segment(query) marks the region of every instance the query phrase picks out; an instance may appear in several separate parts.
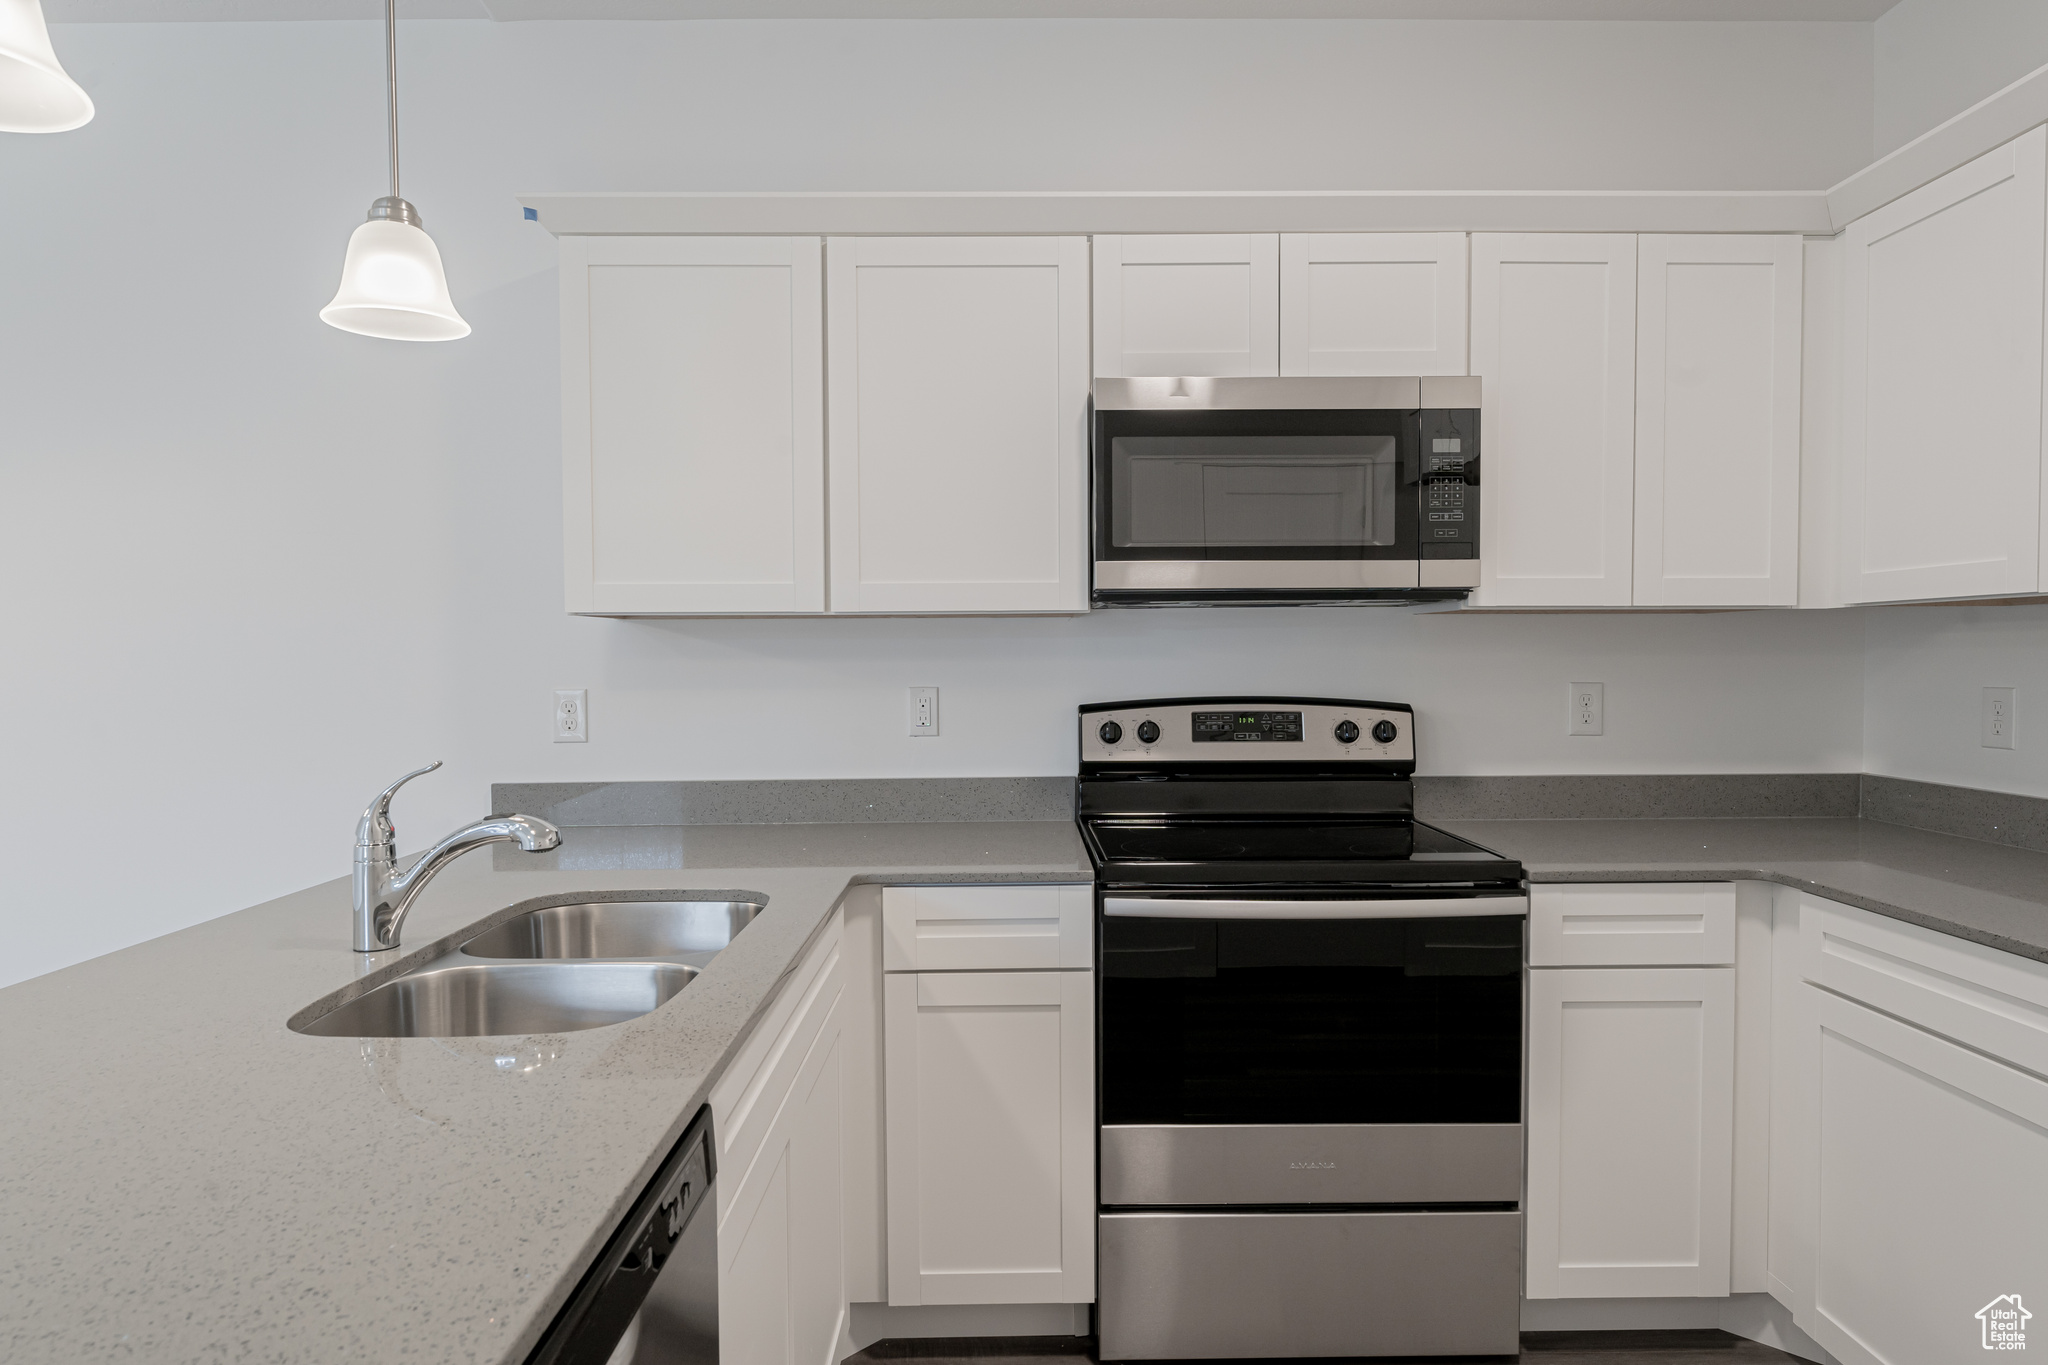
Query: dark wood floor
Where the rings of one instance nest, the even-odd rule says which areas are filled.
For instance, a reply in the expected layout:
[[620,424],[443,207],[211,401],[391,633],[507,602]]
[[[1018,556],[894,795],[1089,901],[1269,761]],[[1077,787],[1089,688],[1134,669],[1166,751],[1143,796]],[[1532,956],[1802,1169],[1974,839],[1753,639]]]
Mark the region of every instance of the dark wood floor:
[[[1518,1357],[1488,1357],[1484,1360],[1500,1365],[1512,1359],[1532,1365],[1766,1365],[1771,1362],[1798,1362],[1798,1357],[1718,1330],[1671,1331],[1524,1332]],[[847,1365],[892,1365],[896,1362],[912,1362],[916,1365],[1095,1365],[1093,1338],[1056,1337],[907,1339],[878,1342],[848,1360]],[[1401,1365],[1397,1361],[1377,1357],[1372,1365]],[[1442,1357],[1432,1357],[1425,1365],[1449,1365]]]

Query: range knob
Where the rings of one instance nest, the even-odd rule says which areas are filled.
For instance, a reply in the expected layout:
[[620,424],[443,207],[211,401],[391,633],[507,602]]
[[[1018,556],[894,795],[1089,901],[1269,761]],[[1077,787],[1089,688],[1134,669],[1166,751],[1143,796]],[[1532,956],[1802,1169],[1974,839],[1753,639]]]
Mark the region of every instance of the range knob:
[[1359,728],[1355,722],[1347,719],[1337,723],[1334,732],[1335,737],[1340,743],[1348,745],[1354,742],[1358,739],[1360,732]]
[[1391,721],[1381,720],[1374,725],[1371,732],[1374,739],[1381,744],[1391,743],[1399,734],[1397,727]]
[[1160,736],[1160,727],[1152,721],[1147,720],[1140,723],[1137,728],[1137,736],[1141,743],[1149,745],[1157,741]]
[[1104,722],[1099,728],[1098,733],[1099,737],[1104,744],[1114,745],[1120,741],[1123,735],[1123,731],[1120,724],[1112,720]]

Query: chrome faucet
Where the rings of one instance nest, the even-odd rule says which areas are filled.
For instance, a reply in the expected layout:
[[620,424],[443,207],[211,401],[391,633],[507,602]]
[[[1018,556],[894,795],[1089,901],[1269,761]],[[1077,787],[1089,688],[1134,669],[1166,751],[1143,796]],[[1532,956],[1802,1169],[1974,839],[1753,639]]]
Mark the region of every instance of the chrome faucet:
[[353,865],[353,946],[356,952],[379,952],[399,947],[402,922],[426,883],[453,859],[476,848],[499,842],[515,842],[527,853],[556,848],[560,842],[560,831],[550,823],[524,815],[492,816],[450,834],[424,853],[406,873],[396,872],[395,830],[389,818],[390,801],[404,783],[443,766],[438,760],[397,780],[372,801],[358,823]]

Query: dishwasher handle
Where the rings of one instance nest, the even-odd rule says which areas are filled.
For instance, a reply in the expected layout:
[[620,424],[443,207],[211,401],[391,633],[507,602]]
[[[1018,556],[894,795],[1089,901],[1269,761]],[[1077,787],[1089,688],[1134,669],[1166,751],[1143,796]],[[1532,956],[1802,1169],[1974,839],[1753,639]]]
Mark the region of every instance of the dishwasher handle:
[[1176,896],[1107,896],[1102,900],[1103,914],[1110,917],[1185,919],[1278,920],[1342,919],[1349,920],[1406,919],[1528,915],[1528,896],[1518,892],[1503,894],[1335,899],[1267,897],[1253,898],[1227,898]]

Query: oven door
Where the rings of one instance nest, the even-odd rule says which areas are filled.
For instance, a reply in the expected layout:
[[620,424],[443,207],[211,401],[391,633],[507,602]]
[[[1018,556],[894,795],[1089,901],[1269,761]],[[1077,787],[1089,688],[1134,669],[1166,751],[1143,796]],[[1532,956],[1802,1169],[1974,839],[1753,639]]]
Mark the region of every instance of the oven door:
[[1102,1203],[1107,1206],[1516,1204],[1520,1201],[1525,897],[1514,894],[1430,899],[1105,895],[1100,927],[1100,1083]]
[[1094,437],[1094,587],[1106,603],[1125,597],[1346,597],[1372,591],[1413,590],[1419,586],[1419,417],[1417,411],[1380,409],[1206,410],[1097,410]]
[[1266,896],[1242,893],[1105,895],[1100,902],[1100,1082],[1099,1353],[1101,1360],[1510,1354],[1517,1349],[1521,1239],[1523,970],[1527,899],[1519,894]]

